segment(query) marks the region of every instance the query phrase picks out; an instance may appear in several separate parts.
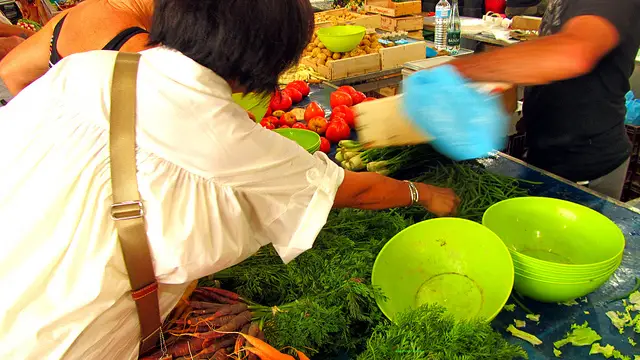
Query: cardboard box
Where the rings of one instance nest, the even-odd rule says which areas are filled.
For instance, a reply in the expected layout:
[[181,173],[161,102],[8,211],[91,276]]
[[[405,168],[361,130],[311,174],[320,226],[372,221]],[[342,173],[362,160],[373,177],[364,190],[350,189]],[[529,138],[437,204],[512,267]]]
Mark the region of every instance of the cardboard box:
[[538,31],[540,27],[542,19],[538,17],[524,16],[515,16],[512,18],[511,29],[514,30],[519,30]]
[[381,70],[384,70],[400,68],[407,62],[426,58],[426,42],[421,41],[419,42],[411,43],[403,45],[400,45],[388,48],[383,48],[379,50],[381,57]]
[[352,77],[380,71],[381,67],[380,54],[377,53],[348,58],[346,59],[335,60],[325,65],[318,65],[309,58],[303,58],[301,61],[302,64],[309,66],[313,68],[324,77],[329,80],[334,80]]
[[368,12],[384,15],[384,16],[397,17],[409,15],[422,14],[422,5],[421,1],[416,1],[394,2],[390,0],[368,0],[365,6],[365,10]]
[[[372,29],[379,28],[381,24],[381,16],[376,14],[370,14],[366,15],[350,12],[346,9],[338,9],[321,12],[315,14],[314,19],[316,19],[315,27],[318,28],[328,27],[336,25],[357,25]],[[323,17],[332,16],[343,16],[350,13],[352,15],[356,16],[356,18],[344,21],[338,21],[334,22],[330,21],[320,21]]]
[[410,16],[398,18],[394,18],[385,16],[382,16],[381,20],[381,24],[380,28],[384,30],[391,31],[415,31],[423,29],[423,17],[420,15],[416,15],[414,16]]

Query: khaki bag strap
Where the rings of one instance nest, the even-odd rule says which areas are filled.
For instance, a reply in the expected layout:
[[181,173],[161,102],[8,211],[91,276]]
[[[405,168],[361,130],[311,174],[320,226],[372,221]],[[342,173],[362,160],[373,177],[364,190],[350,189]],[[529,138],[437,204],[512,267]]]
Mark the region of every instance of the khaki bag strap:
[[116,58],[112,82],[110,120],[110,150],[113,203],[111,210],[111,216],[115,223],[132,291],[131,295],[135,302],[141,327],[140,356],[157,345],[161,330],[161,318],[159,309],[158,286],[155,276],[144,220],[144,210],[138,190],[136,160],[136,134],[135,130],[136,116],[136,92],[137,74],[140,55],[136,53],[125,53],[119,52]]

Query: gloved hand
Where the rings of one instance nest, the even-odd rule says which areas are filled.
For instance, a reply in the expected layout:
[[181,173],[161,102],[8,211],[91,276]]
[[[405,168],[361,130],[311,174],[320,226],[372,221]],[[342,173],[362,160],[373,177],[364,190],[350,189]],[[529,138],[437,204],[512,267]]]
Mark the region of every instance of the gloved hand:
[[508,119],[497,96],[482,93],[472,87],[457,71],[453,66],[445,65],[417,72],[403,82],[404,102],[404,108],[409,118],[418,127],[436,139],[431,143],[433,147],[444,155],[454,160],[459,161],[485,157],[492,151],[500,150],[505,146],[508,123]]

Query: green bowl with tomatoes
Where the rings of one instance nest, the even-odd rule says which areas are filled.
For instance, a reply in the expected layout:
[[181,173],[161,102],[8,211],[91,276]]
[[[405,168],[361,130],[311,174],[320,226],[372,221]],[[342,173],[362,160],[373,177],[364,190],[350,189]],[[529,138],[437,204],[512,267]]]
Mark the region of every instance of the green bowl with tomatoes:
[[273,130],[277,133],[289,139],[294,141],[304,148],[307,151],[312,154],[317,151],[320,147],[320,136],[316,133],[312,131],[303,129],[289,128],[282,128]]

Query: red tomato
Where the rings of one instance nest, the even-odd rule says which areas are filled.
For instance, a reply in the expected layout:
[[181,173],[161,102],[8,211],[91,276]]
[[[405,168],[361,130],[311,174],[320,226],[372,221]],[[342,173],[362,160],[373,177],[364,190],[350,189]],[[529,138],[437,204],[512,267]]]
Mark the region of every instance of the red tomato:
[[301,129],[309,130],[306,124],[300,122],[296,122],[296,123],[292,125],[292,128]]
[[293,126],[297,121],[297,120],[294,114],[290,112],[283,114],[279,120],[279,124],[282,125]]
[[278,125],[279,123],[279,119],[277,117],[271,116],[267,116],[269,117],[264,117],[261,123],[261,125],[263,121],[266,121],[272,123],[274,125]]
[[271,110],[275,111],[280,110],[285,111],[289,110],[293,104],[291,97],[290,96],[279,91],[272,96],[270,103]]
[[336,111],[332,112],[330,118],[329,117],[330,122],[336,121],[337,120],[347,122],[347,121],[344,114],[340,112],[334,112]]
[[267,109],[267,111],[264,116],[265,117],[271,116],[272,114],[272,110],[270,106]]
[[329,141],[324,137],[322,137],[320,138],[321,142],[319,150],[322,152],[327,153],[329,153],[331,149],[331,145]]
[[291,128],[287,125],[280,125],[282,126],[277,127],[281,129],[286,128]]
[[372,97],[368,97],[366,98],[361,102],[365,102],[377,100],[376,98]]
[[348,93],[340,91],[337,91],[330,94],[330,104],[332,109],[338,106],[342,105],[351,106],[353,105],[353,101],[351,97]]
[[334,143],[350,138],[350,129],[346,122],[340,121],[334,121],[327,127],[325,135],[328,140]]
[[356,105],[362,102],[366,99],[366,95],[364,93],[360,92],[355,92],[357,93],[351,94],[351,96],[353,101],[353,105]]
[[346,93],[353,97],[358,91],[354,88],[350,86],[341,86],[335,91],[341,91]]
[[310,92],[310,88],[307,82],[301,80],[297,80],[292,82],[287,85],[287,88],[294,88],[299,91],[302,95],[304,97],[308,96]]
[[307,122],[313,118],[318,117],[323,117],[324,119],[325,113],[324,111],[317,102],[311,102],[307,107],[305,110],[304,119]]
[[355,113],[350,107],[342,105],[343,106],[338,106],[332,110],[332,117],[336,114],[335,116],[341,116],[350,128],[355,128]]
[[324,134],[328,126],[328,124],[325,118],[323,117],[315,117],[310,120],[309,119],[308,126],[309,130],[313,131],[321,135]]
[[275,129],[275,125],[266,119],[263,119],[260,123],[260,125],[267,129],[271,130]]
[[300,91],[292,87],[287,87],[281,92],[285,94],[286,94],[291,98],[293,103],[295,104],[301,102],[303,97]]

